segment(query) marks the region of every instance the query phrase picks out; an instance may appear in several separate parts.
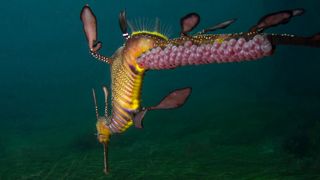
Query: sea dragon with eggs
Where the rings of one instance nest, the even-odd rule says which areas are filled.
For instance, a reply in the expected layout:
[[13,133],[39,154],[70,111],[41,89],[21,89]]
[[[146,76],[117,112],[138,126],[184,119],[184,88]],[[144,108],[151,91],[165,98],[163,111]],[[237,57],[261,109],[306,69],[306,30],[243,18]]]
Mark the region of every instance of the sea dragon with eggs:
[[[180,107],[185,103],[191,92],[191,88],[183,88],[175,90],[162,99],[158,105],[147,107],[141,107],[141,89],[144,76],[147,70],[173,69],[179,66],[219,63],[227,63],[256,60],[273,54],[277,45],[301,45],[313,47],[320,47],[320,35],[319,33],[309,37],[303,37],[285,34],[273,34],[263,33],[267,29],[282,24],[288,23],[293,17],[302,15],[305,11],[301,9],[286,10],[269,14],[262,17],[257,24],[252,27],[246,32],[231,34],[212,34],[211,32],[225,28],[234,23],[236,19],[231,19],[205,29],[197,33],[189,34],[200,23],[200,16],[196,13],[190,13],[180,19],[181,32],[179,37],[171,39],[159,32],[159,24],[157,23],[154,31],[140,30],[136,30],[126,19],[125,11],[120,12],[119,19],[119,23],[125,42],[111,57],[107,57],[98,53],[102,46],[101,42],[97,40],[97,22],[94,14],[89,6],[85,5],[82,10],[80,16],[88,43],[90,54],[97,59],[102,61],[110,65],[111,77],[111,90],[112,94],[111,101],[112,109],[110,115],[108,108],[108,98],[109,92],[107,87],[102,87],[105,98],[105,112],[103,116],[99,116],[95,91],[93,90],[93,97],[95,106],[97,122],[96,124],[98,141],[104,145],[104,172],[108,174],[108,145],[111,134],[122,133],[133,124],[138,128],[142,128],[142,121],[147,111],[162,109],[171,109]],[[132,33],[128,34],[128,25],[131,29]]]

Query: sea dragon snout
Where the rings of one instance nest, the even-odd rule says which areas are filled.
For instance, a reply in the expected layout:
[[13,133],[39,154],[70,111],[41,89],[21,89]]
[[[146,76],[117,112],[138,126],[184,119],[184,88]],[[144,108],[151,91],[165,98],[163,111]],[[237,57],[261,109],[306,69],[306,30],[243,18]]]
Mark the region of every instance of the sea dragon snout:
[[[112,126],[118,123],[115,118],[116,114],[114,113],[111,115],[108,114],[108,91],[104,85],[102,88],[104,93],[105,99],[105,112],[104,116],[99,116],[99,112],[97,104],[96,96],[94,88],[92,91],[93,93],[93,98],[95,106],[96,115],[97,121],[96,125],[97,131],[97,138],[100,143],[103,144],[104,150],[104,171],[107,175],[109,171],[108,168],[108,144],[110,140],[110,136],[114,133],[116,133],[112,131]],[[178,89],[173,91],[163,98],[157,106],[144,107],[133,113],[133,117],[132,121],[134,121],[136,128],[142,128],[142,121],[147,111],[163,109],[172,109],[180,107],[186,102],[191,93],[191,88],[184,88]]]
[[[268,28],[287,23],[294,17],[302,15],[305,11],[302,9],[297,9],[282,11],[266,15],[259,20],[257,24],[250,28],[249,32],[244,32],[232,34],[208,34],[214,31],[226,28],[235,22],[237,19],[231,19],[217,24],[192,35],[188,34],[200,23],[200,16],[196,13],[190,13],[180,19],[180,24],[181,28],[180,37],[171,39],[156,31],[135,31],[126,19],[126,15],[125,11],[120,12],[119,17],[119,23],[125,42],[123,46],[119,48],[112,57],[103,56],[99,52],[102,46],[101,42],[97,40],[97,25],[96,18],[89,6],[87,5],[83,7],[80,17],[83,23],[83,27],[88,43],[90,54],[97,59],[110,65],[111,77],[111,90],[112,94],[111,101],[112,109],[110,115],[108,107],[108,87],[102,86],[105,98],[105,111],[103,116],[99,116],[95,91],[93,89],[93,97],[95,106],[97,122],[96,124],[98,141],[104,145],[104,172],[108,174],[108,145],[111,135],[117,133],[122,133],[133,124],[138,128],[142,128],[142,121],[147,111],[162,109],[171,109],[181,107],[186,101],[191,93],[191,88],[176,89],[163,98],[156,106],[141,107],[141,89],[144,75],[147,70],[156,69],[172,69],[180,66],[206,64],[210,63],[235,62],[247,61],[259,59],[273,54],[277,45],[302,45],[314,47],[320,47],[320,33],[309,37],[301,37],[293,35],[281,34],[268,34],[263,32]],[[131,26],[133,32],[129,35],[127,26]],[[157,22],[155,30],[160,26]]]

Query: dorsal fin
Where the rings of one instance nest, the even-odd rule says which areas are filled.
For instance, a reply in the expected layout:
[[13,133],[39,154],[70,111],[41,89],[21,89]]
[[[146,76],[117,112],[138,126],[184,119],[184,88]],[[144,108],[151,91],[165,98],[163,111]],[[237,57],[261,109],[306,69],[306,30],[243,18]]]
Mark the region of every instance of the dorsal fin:
[[160,22],[159,18],[156,18],[155,20],[155,24],[154,31],[156,32],[160,32]]

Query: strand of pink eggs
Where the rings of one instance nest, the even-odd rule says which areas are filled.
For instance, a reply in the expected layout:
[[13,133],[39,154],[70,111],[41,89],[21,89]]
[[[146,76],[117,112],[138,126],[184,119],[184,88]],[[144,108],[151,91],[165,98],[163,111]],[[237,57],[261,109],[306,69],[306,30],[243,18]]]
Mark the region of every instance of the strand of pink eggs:
[[269,40],[265,37],[261,35],[255,35],[252,39],[247,41],[243,38],[235,39],[231,39],[227,41],[223,41],[222,43],[216,41],[212,44],[193,45],[191,41],[186,41],[184,45],[178,46],[168,45],[166,48],[162,49],[159,47],[153,49],[141,55],[137,60],[138,64],[142,67],[146,69],[169,69],[174,68],[179,66],[192,65],[196,65],[212,63],[238,62],[248,60],[253,60],[261,58],[265,56],[269,56],[272,52],[272,46]]

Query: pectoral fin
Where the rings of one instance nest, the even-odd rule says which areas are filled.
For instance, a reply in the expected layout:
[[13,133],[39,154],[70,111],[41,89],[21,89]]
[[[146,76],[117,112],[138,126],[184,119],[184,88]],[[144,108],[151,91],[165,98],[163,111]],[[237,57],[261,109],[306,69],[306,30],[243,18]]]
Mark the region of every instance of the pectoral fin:
[[148,110],[149,109],[144,108],[136,114],[133,119],[134,123],[136,128],[143,128],[143,126],[142,121],[145,115]]
[[170,93],[162,99],[158,105],[145,108],[141,108],[143,109],[137,113],[134,117],[133,120],[136,128],[143,128],[143,119],[145,115],[148,110],[170,109],[172,109],[180,107],[184,104],[191,93],[191,88],[185,88],[181,89],[177,89]]

